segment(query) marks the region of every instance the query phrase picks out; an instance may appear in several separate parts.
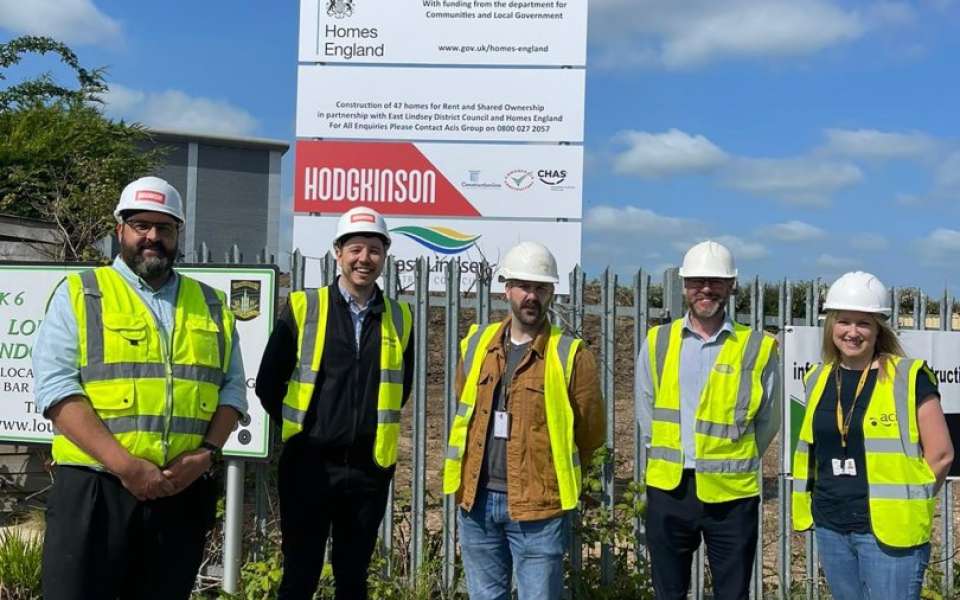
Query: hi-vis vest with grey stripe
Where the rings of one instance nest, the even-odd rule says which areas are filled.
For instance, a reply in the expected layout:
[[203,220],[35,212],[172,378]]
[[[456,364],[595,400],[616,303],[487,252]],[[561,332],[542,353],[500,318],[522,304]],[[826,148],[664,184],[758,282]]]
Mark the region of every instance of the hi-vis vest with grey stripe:
[[[545,351],[544,380],[544,399],[548,432],[551,444],[551,453],[557,477],[561,508],[566,511],[575,508],[579,501],[582,477],[579,453],[574,440],[574,419],[568,391],[573,371],[575,357],[582,340],[563,334],[559,327],[552,326]],[[454,493],[460,488],[462,476],[462,460],[476,400],[480,373],[489,347],[496,342],[495,337],[502,324],[491,324],[480,330],[477,325],[472,325],[467,336],[461,343],[461,357],[465,380],[451,430],[444,465],[444,494]]]
[[[168,339],[160,330],[153,314],[129,283],[112,267],[103,267],[68,276],[67,282],[71,305],[77,321],[79,338],[80,382],[93,407],[106,427],[132,455],[163,465],[182,453],[198,448],[219,401],[219,393],[230,358],[234,321],[221,292],[191,278],[180,276],[173,332]],[[53,459],[59,464],[99,465],[96,460],[57,432],[53,444]]]
[[[320,369],[325,345],[330,299],[330,286],[322,288],[293,292],[288,301],[298,329],[298,359],[287,388],[282,408],[282,440],[287,440],[301,431],[312,399],[317,375]],[[386,468],[396,463],[403,393],[404,353],[408,345],[412,328],[410,305],[384,297],[385,309],[381,319],[381,340],[377,416],[378,422],[373,457],[379,466]]]

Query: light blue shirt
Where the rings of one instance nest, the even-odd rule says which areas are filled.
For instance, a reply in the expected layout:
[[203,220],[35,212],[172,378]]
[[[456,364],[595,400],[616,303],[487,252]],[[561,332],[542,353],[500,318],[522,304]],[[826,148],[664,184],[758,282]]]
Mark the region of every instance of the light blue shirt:
[[[72,308],[67,285],[60,285],[53,297],[39,330],[32,354],[33,367],[35,378],[35,393],[37,406],[45,414],[50,407],[70,396],[85,394],[80,383],[77,321]],[[179,286],[179,276],[175,273],[159,290],[154,290],[134,273],[118,255],[112,265],[131,285],[154,315],[158,326],[169,345],[173,329],[177,295]],[[219,400],[220,405],[231,406],[245,416],[247,409],[245,377],[237,333],[234,329],[231,357],[220,391]]]
[[[679,378],[681,443],[684,455],[684,468],[695,468],[695,458],[694,426],[696,412],[700,402],[701,394],[726,338],[733,333],[733,322],[727,315],[721,329],[710,338],[703,339],[690,328],[689,313],[684,316],[681,344]],[[754,421],[757,445],[761,457],[780,428],[780,378],[779,359],[775,349],[762,374],[764,393]],[[645,445],[650,445],[654,401],[653,384],[649,370],[648,351],[648,341],[644,340],[637,360],[635,384],[637,422]]]
[[355,346],[359,352],[362,328],[362,324],[365,316],[369,311],[369,298],[367,305],[361,308],[355,298],[339,284],[340,280],[338,277],[338,288],[345,301],[347,302],[354,328],[355,334]]

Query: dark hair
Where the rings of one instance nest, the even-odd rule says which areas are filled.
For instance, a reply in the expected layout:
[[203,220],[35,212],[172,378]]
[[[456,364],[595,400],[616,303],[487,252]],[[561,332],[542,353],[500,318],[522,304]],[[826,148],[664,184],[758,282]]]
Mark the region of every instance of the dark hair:
[[338,238],[334,242],[334,248],[340,249],[343,243],[353,237],[374,237],[380,239],[383,244],[385,250],[390,247],[390,241],[384,236],[380,234],[371,232],[356,232],[345,234]]

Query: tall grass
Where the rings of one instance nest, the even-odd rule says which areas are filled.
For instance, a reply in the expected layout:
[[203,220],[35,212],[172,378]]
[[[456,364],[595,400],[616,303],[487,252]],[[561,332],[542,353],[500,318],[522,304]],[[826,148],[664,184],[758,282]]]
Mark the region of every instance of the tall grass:
[[40,535],[8,529],[0,531],[0,597],[4,600],[41,600],[41,565],[42,543]]

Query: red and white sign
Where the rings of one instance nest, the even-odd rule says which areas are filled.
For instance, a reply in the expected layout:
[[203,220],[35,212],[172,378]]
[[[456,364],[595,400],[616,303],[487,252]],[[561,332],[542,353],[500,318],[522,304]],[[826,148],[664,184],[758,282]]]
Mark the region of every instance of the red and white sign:
[[150,202],[163,205],[165,202],[165,194],[160,192],[145,190],[140,190],[136,192],[135,199],[137,201],[141,201]]
[[302,141],[297,142],[296,157],[294,207],[296,213],[340,214],[362,204],[386,215],[461,217],[556,218],[579,219],[582,215],[583,148],[578,146],[538,146],[378,142]]

